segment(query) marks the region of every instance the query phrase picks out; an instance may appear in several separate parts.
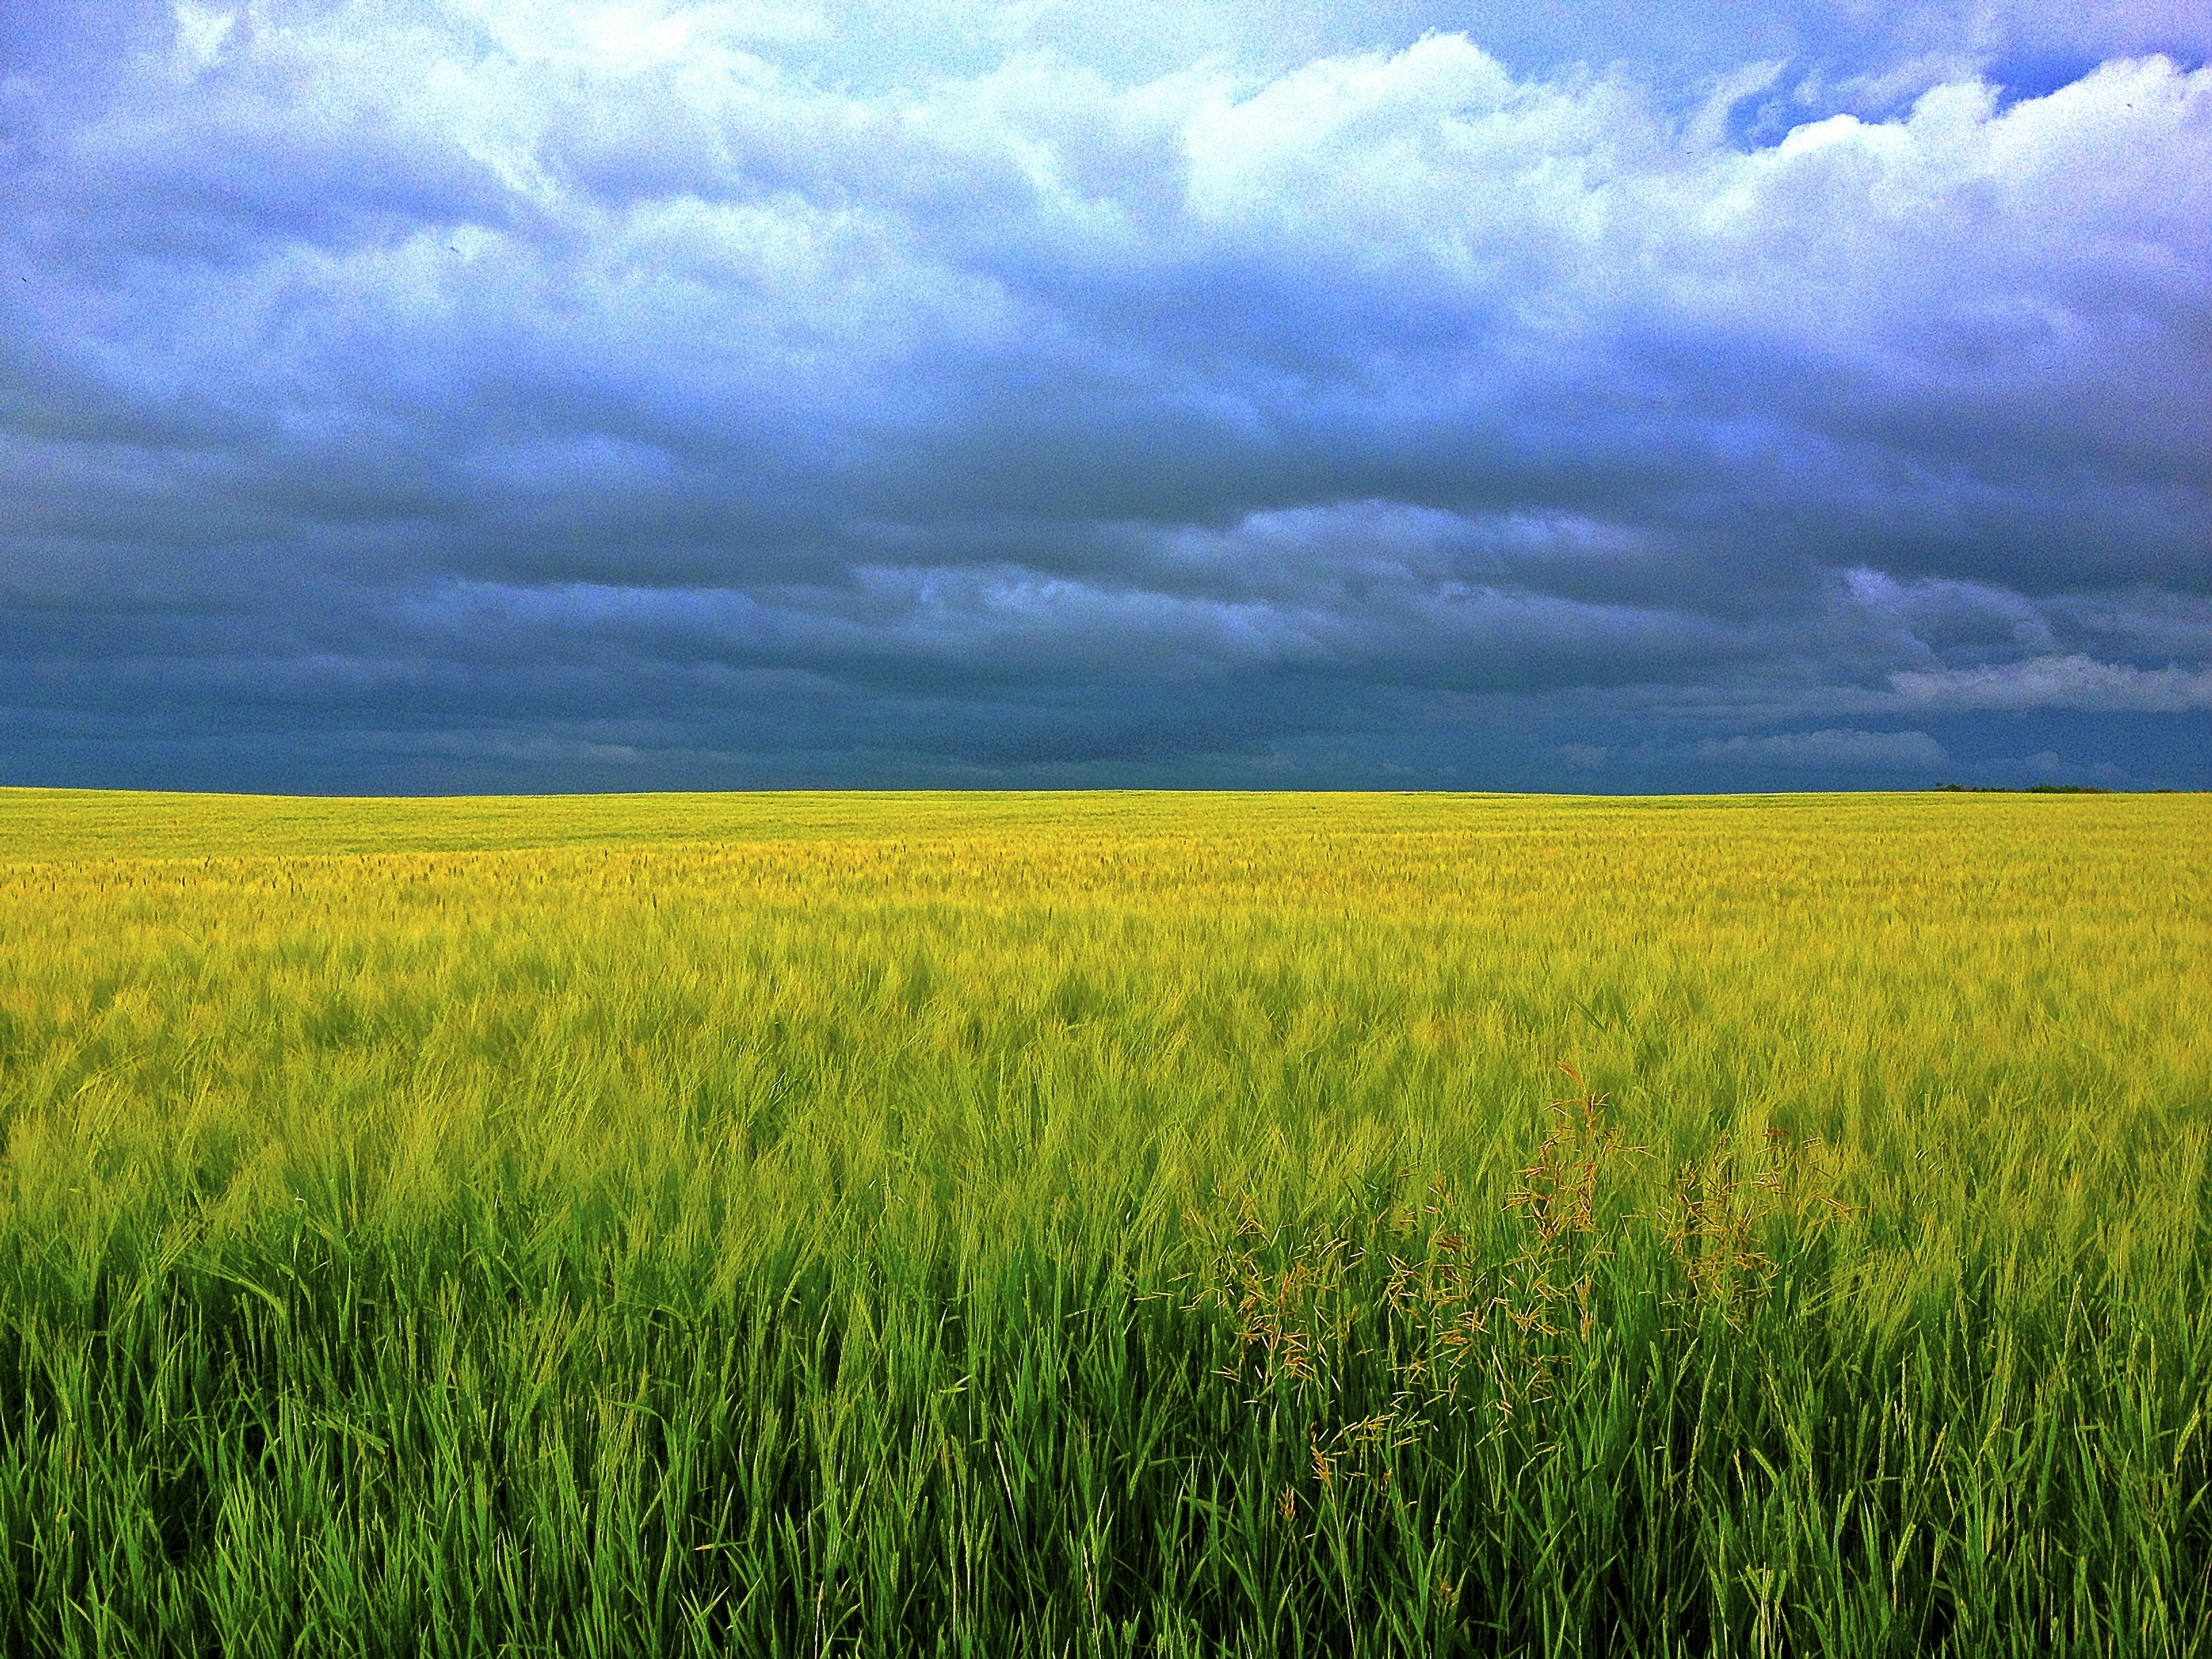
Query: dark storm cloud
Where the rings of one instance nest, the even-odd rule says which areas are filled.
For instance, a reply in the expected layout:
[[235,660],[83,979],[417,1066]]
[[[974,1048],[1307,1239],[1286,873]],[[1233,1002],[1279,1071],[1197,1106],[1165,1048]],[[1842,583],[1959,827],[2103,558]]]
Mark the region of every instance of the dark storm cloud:
[[[356,787],[1010,779],[1718,787],[2115,767],[2130,781],[2212,782],[2212,74],[2199,66],[2212,31],[2178,9],[1763,8],[1724,41],[1687,8],[1583,9],[1572,28],[1504,9],[897,8],[334,3],[55,9],[0,26],[0,765],[18,778]],[[2006,732],[2046,715],[2091,720],[2008,757]],[[2050,749],[2085,740],[2127,719],[2123,760]]]

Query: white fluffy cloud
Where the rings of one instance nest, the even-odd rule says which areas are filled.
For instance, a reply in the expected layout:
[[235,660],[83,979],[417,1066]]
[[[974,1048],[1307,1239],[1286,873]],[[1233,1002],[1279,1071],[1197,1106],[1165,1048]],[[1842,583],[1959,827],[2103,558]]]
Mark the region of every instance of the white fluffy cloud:
[[1901,671],[1890,678],[1901,705],[1909,708],[1949,710],[2063,708],[2114,712],[2169,713],[2212,708],[2212,670],[2166,666],[2146,671],[2124,664],[2103,663],[2075,653],[1949,671]]
[[1704,762],[1740,764],[1747,763],[1838,772],[1929,769],[1942,766],[1949,758],[1942,745],[1923,731],[1873,732],[1849,729],[1826,729],[1807,732],[1781,733],[1757,738],[1740,735],[1726,739],[1709,739],[1698,745],[1696,757]]

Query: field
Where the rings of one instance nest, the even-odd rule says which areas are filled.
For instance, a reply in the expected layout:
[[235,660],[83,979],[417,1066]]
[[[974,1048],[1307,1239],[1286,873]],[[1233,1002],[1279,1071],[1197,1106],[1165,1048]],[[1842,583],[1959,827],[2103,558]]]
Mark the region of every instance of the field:
[[12,1654],[2212,1653],[2212,810],[2201,797],[1858,796],[1639,802],[1436,796],[730,796],[343,802],[0,792],[0,1648]]

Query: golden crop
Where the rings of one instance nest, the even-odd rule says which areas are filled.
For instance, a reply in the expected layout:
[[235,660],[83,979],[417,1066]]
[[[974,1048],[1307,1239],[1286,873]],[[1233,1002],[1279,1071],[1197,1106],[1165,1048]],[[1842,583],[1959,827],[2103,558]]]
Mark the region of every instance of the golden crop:
[[[1401,1486],[1430,1479],[1406,1459],[1492,1456],[1397,1386],[1440,1364],[1500,1366],[1511,1310],[1552,1413],[1635,1346],[1704,1340],[1634,1307],[1644,1273],[1661,1309],[1747,1261],[1773,1271],[1773,1308],[1741,1328],[1753,1371],[1815,1307],[1844,1376],[1929,1340],[1988,1384],[1963,1309],[2014,1308],[2021,1341],[2058,1355],[2086,1285],[2107,1310],[2085,1342],[2146,1342],[2169,1481],[2200,1387],[2171,1352],[2200,1274],[2212,1109],[2212,813],[2200,797],[1856,796],[1657,801],[1425,796],[836,794],[349,802],[0,791],[0,1378],[41,1412],[99,1409],[85,1355],[150,1308],[194,1305],[212,1352],[258,1331],[235,1382],[167,1382],[204,1414],[264,1392],[337,1425],[295,1435],[326,1474],[373,1441],[398,1460],[420,1358],[396,1359],[372,1410],[344,1367],[284,1383],[301,1332],[392,1355],[437,1334],[469,1346],[494,1415],[545,1411],[637,1480],[671,1480],[675,1443],[605,1416],[610,1389],[656,1389],[672,1330],[695,1382],[787,1423],[833,1401],[800,1375],[833,1328],[871,1402],[874,1455],[949,1503],[1026,1504],[1010,1475],[962,1473],[987,1444],[912,1400],[1028,1401],[1045,1443],[1110,1433],[1026,1367],[1041,1272],[1091,1287],[1054,1319],[1177,1320],[1149,1342],[1267,1344],[1273,1366],[1192,1359],[1172,1412],[1135,1381],[1115,1410],[1179,1445],[1262,1432],[1237,1390],[1291,1389],[1310,1421],[1248,1493],[1251,1547],[1352,1492],[1334,1473],[1344,1446],[1384,1447]],[[1817,1247],[1737,1217],[1729,1149],[1814,1147],[1828,1223]],[[635,1524],[690,1575],[716,1571],[733,1500],[695,1469],[678,1509]],[[1545,1139],[1565,1064],[1607,1099],[1606,1183]],[[888,1491],[821,1467],[751,1501],[830,1507],[886,1550],[922,1520],[854,1522]],[[955,1619],[936,1567],[836,1565],[834,1527],[806,1569],[846,1585],[857,1633],[896,1579]],[[33,1517],[62,1444],[50,1414],[1,1447],[0,1514]],[[420,1585],[524,1559],[490,1510],[482,1535],[421,1545]],[[1360,1330],[1402,1316],[1417,1289],[1454,1319],[1362,1383]],[[1643,1255],[1574,1244],[1573,1283],[1511,1288],[1586,1233],[1641,1215]],[[738,1639],[734,1601],[694,1628],[665,1607],[660,1647]],[[543,1588],[514,1601],[515,1625],[542,1601],[547,1640],[589,1644]],[[519,1491],[591,1494],[511,1446]],[[793,1310],[796,1359],[744,1347]],[[79,1600],[121,1569],[94,1551],[69,1571]],[[1459,1577],[1419,1616],[1476,1616]],[[1939,1560],[1920,1573],[1922,1620],[1948,1595]],[[769,1597],[759,1631],[803,1629],[802,1610]],[[1881,1546],[1920,1561],[1917,1509]],[[1911,1429],[1897,1375],[1866,1396]],[[586,1549],[562,1582],[580,1596],[605,1564]],[[726,1452],[781,1443],[762,1416]],[[130,1458],[94,1434],[69,1455]],[[211,1540],[233,1522],[187,1505]],[[1766,1434],[1739,1406],[1727,1433]]]
[[857,1179],[910,1200],[1125,1205],[1132,1159],[1168,1169],[1155,1218],[1178,1217],[1218,1186],[1319,1192],[1380,1160],[1497,1173],[1571,1062],[1648,1139],[1687,1152],[1720,1131],[1780,1128],[1839,1143],[1903,1203],[1930,1158],[2002,1178],[1948,1197],[1931,1225],[2008,1231],[2110,1213],[2111,1186],[2201,1158],[2212,1079],[2212,816],[2197,798],[1852,797],[1644,802],[1418,796],[730,796],[371,803],[19,793],[0,796],[0,1019],[5,1019],[11,1205],[74,1208],[110,1187],[185,1182],[256,1203],[344,1176],[349,1216],[424,1200],[488,1157],[520,1158],[532,1182],[596,1186],[664,1164],[808,1210]]

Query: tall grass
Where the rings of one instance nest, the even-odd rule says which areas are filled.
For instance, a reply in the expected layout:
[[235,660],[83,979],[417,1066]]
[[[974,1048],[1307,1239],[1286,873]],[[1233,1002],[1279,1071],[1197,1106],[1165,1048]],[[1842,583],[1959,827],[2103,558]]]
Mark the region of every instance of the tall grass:
[[1939,796],[1638,803],[1419,797],[671,797],[530,802],[313,802],[0,793],[0,1646],[14,1653],[2187,1653],[2212,1651],[2207,1158],[2212,1127],[2212,815],[2199,799]]

